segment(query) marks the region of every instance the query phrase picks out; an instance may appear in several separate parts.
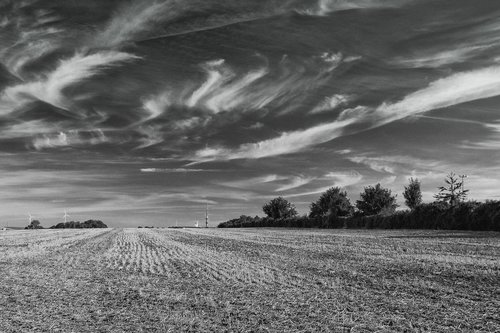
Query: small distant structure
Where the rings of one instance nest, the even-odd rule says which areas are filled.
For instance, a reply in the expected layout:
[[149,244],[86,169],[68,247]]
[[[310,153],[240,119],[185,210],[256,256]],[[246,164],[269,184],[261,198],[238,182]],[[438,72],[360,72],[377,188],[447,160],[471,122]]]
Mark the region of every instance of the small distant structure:
[[209,217],[208,206],[208,202],[206,205],[206,215],[205,220],[206,226],[204,227],[208,228]]
[[30,224],[33,220],[33,217],[31,213],[28,213],[28,221]]
[[68,215],[66,210],[65,208],[63,217],[64,219],[65,224],[67,221],[67,217],[70,217],[69,213]]
[[196,219],[195,228],[199,228],[199,221],[197,220]]

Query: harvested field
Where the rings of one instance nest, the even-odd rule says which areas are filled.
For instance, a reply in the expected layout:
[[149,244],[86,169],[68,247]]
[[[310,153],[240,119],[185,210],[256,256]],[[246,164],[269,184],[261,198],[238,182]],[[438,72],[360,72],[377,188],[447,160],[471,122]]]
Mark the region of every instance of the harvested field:
[[0,332],[361,332],[384,331],[407,332],[500,332],[500,233],[419,231],[240,229],[95,229],[91,230],[57,230],[9,231],[0,233]]

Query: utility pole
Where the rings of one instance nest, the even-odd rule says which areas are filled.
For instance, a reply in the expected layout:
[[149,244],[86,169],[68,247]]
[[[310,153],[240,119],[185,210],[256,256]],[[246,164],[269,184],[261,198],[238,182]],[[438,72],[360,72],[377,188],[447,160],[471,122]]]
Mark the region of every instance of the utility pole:
[[208,202],[206,205],[206,215],[205,220],[206,224],[206,228],[208,228],[209,215],[208,214]]

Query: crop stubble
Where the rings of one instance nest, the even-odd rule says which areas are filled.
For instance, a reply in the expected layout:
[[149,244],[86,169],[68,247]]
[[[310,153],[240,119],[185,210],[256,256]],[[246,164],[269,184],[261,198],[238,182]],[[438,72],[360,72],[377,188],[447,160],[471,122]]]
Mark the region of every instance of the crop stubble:
[[113,332],[242,331],[269,332],[329,331],[348,332],[391,331],[477,331],[492,332],[500,330],[500,282],[500,235],[493,233],[456,233],[433,231],[389,231],[242,229],[96,229],[92,230],[69,230],[9,231],[0,236],[0,271],[2,275],[0,290],[0,332]]

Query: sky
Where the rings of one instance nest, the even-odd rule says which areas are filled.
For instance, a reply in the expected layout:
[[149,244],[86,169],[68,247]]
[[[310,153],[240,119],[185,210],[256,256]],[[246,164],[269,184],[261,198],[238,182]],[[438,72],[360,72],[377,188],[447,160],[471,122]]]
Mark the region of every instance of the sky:
[[403,189],[411,176],[421,180],[424,201],[430,202],[449,171],[464,176],[470,200],[500,199],[500,117],[497,107],[500,101],[500,2],[489,0],[199,0],[0,0],[0,225],[27,226],[29,212],[46,227],[61,222],[65,209],[73,220],[100,219],[112,227],[188,225],[203,221],[208,203],[211,225],[242,215],[262,215],[262,204],[279,195],[295,204],[300,214],[308,213],[310,203],[331,186],[343,187],[354,204],[364,187],[380,183],[397,194],[398,203],[404,208]]

